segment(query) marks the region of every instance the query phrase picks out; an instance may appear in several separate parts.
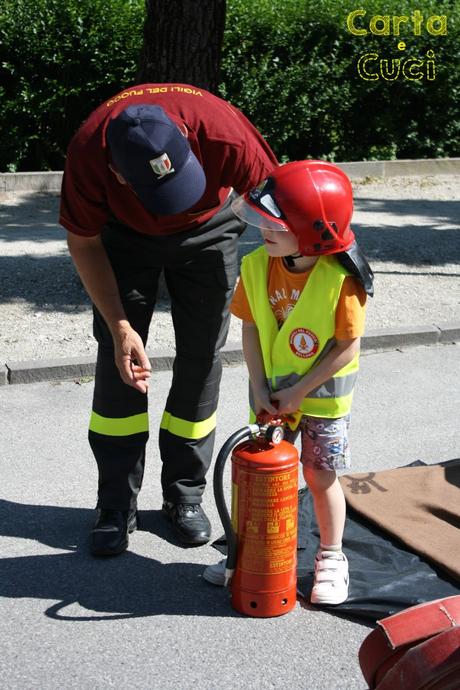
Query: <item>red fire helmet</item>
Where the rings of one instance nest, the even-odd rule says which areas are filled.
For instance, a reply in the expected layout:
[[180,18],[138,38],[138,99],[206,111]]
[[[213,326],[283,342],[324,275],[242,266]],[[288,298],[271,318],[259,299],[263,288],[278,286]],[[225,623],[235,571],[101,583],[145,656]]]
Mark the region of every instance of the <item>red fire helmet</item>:
[[353,243],[355,238],[350,226],[353,210],[352,186],[348,177],[339,167],[330,162],[314,160],[307,160],[289,163],[276,168],[267,179],[232,203],[232,210],[242,220],[261,229],[282,230],[290,229],[298,239],[299,251],[302,255],[319,255],[339,253],[348,250]]

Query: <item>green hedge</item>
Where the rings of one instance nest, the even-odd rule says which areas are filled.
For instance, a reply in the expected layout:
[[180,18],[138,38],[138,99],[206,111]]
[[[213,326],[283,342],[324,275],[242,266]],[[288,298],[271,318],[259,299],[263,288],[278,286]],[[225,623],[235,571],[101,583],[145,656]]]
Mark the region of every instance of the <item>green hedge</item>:
[[[291,159],[315,156],[336,160],[348,160],[458,156],[460,151],[460,5],[459,1],[365,0],[260,0],[251,3],[246,0],[229,0],[225,41],[222,95],[230,98],[257,124],[277,153]],[[353,35],[347,29],[346,19],[350,12],[360,8],[366,10],[366,17],[356,19],[356,26],[369,28],[369,21],[373,15],[411,15],[416,8],[425,16],[447,14],[449,32],[444,36],[433,36],[425,31],[418,37],[409,32],[409,23],[401,24],[401,36]],[[374,52],[383,58],[397,58],[405,55],[420,58],[430,49],[435,51],[436,80],[410,81],[406,79],[365,81],[358,73],[357,62],[361,55]],[[398,51],[398,41],[405,39],[406,51]]]
[[[433,157],[460,155],[460,2],[443,0],[379,0],[228,0],[221,93],[244,111],[265,136],[281,159],[296,159],[313,156],[339,160]],[[62,169],[67,143],[83,119],[104,99],[134,81],[142,39],[144,0],[0,0],[0,170]],[[368,13],[356,23],[368,27],[372,15],[409,15],[417,8],[424,16],[447,14],[448,35],[434,37],[424,30],[421,36],[414,36],[408,23],[401,26],[401,36],[354,36],[347,30],[346,17],[351,11],[362,8]],[[375,51],[381,58],[423,57],[429,49],[435,50],[436,80],[363,80],[357,70],[358,57]],[[406,51],[398,51],[398,41],[405,39]]]
[[62,169],[67,144],[79,125],[100,102],[133,81],[136,72],[139,50],[142,43],[144,4],[142,0],[1,0],[0,25],[0,170]]

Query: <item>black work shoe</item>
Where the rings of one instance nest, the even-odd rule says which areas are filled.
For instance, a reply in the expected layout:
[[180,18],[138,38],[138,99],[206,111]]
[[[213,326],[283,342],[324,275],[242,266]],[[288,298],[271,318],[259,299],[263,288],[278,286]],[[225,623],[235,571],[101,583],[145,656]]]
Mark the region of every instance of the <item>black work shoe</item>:
[[191,545],[200,545],[208,542],[211,535],[211,525],[209,520],[199,504],[181,503],[174,504],[169,502],[164,502],[162,508],[163,513],[167,516],[172,523],[176,534],[179,538],[181,542]]
[[128,546],[128,534],[134,532],[137,527],[137,510],[126,511],[122,511],[107,509],[100,509],[98,518],[91,533],[91,553],[95,556],[112,556],[117,555],[125,551]]

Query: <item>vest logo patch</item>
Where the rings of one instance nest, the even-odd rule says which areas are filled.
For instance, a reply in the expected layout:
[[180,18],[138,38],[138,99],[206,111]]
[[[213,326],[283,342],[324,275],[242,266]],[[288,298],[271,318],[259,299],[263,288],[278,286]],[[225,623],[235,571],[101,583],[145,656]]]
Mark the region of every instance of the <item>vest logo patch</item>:
[[309,358],[313,356],[317,353],[319,346],[319,342],[315,333],[308,329],[302,328],[297,328],[290,333],[289,340],[290,348],[295,355],[302,358]]

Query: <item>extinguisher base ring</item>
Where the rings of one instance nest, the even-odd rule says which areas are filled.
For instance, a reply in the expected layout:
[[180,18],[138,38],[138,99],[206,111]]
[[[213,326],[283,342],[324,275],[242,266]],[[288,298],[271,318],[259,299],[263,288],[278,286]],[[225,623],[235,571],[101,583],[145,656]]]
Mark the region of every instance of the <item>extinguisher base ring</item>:
[[295,583],[294,585],[278,592],[253,592],[240,589],[236,591],[232,591],[232,607],[237,611],[243,614],[253,617],[275,617],[283,615],[289,612],[295,607],[297,599],[297,588]]

